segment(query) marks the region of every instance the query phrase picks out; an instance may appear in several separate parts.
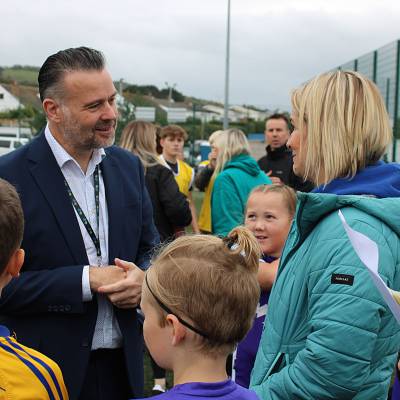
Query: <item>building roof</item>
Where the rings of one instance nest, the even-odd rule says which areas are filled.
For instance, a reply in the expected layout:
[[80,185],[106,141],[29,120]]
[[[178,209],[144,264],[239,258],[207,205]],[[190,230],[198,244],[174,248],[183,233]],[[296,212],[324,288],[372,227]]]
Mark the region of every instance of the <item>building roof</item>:
[[36,108],[41,108],[41,102],[39,96],[38,88],[34,86],[30,86],[1,83],[4,88],[14,96],[19,99],[21,103],[25,106],[30,105]]

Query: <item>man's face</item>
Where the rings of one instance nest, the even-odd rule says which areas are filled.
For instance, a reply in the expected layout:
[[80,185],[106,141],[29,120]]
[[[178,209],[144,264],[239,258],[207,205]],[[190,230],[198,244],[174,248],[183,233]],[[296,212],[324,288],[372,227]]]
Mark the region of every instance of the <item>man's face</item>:
[[160,139],[160,143],[163,149],[163,155],[169,158],[179,158],[179,155],[183,152],[184,142],[183,138],[180,136],[165,136],[167,137]]
[[117,118],[117,110],[115,102],[116,95],[116,91],[108,71],[104,69],[101,71],[76,71],[66,73],[62,84],[63,96],[60,102],[60,115],[61,121],[57,124],[61,137],[58,138],[66,149],[76,152],[81,152],[90,151],[94,149],[108,147],[114,143]]
[[266,122],[265,137],[266,141],[273,150],[281,147],[286,144],[286,143],[289,138],[290,134],[286,121],[280,118],[278,119],[270,119]]

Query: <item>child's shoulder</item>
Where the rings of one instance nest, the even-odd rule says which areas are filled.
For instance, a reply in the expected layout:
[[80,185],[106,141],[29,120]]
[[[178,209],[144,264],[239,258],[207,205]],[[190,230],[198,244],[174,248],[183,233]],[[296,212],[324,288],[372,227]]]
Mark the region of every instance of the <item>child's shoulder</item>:
[[177,385],[170,390],[160,395],[157,395],[157,400],[194,400],[192,399],[201,400],[205,399],[224,400],[259,400],[259,399],[255,392],[237,385],[236,383],[230,380],[227,380],[222,382],[209,383],[195,382]]
[[56,398],[56,394],[63,398],[67,399],[68,397],[61,371],[56,363],[41,353],[31,348],[25,346],[17,342],[15,338],[6,333],[6,328],[0,325],[0,383],[2,388],[12,398],[20,398],[20,392],[25,394],[29,398],[29,394],[32,393],[32,397],[37,399]]
[[255,392],[249,389],[243,387],[237,384],[235,384],[236,386],[236,390],[233,396],[232,395],[232,399],[243,400],[259,400],[259,398]]

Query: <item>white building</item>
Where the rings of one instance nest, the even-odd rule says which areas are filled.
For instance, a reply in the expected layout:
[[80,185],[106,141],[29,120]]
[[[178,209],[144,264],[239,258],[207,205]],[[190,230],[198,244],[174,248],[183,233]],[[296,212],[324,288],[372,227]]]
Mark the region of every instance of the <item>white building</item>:
[[12,110],[17,109],[20,105],[18,99],[9,92],[2,86],[0,84],[0,112],[3,112]]

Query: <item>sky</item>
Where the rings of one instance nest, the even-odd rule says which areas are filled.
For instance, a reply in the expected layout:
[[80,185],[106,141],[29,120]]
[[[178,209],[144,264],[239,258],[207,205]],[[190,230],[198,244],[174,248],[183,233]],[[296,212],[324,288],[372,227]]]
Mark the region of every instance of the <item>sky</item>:
[[[36,0],[0,0],[1,29],[0,40],[0,66],[10,66],[16,64],[40,66],[48,56],[61,49],[84,45],[103,51],[113,78],[136,84],[153,84],[161,88],[171,85],[186,95],[216,101],[224,101],[227,15],[228,0]],[[247,104],[274,109],[290,110],[290,91],[310,78],[400,38],[400,0],[231,0],[231,23],[229,97],[229,104]]]

